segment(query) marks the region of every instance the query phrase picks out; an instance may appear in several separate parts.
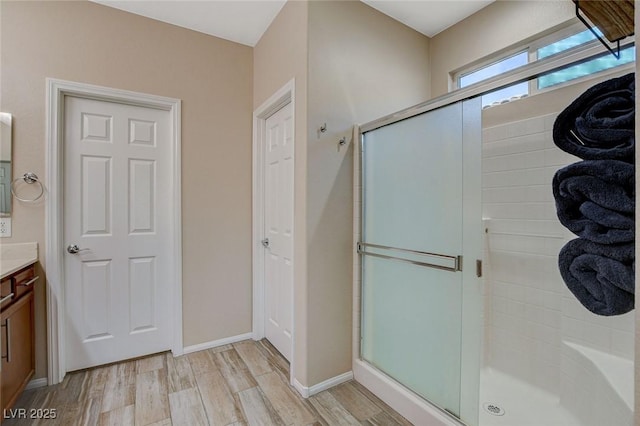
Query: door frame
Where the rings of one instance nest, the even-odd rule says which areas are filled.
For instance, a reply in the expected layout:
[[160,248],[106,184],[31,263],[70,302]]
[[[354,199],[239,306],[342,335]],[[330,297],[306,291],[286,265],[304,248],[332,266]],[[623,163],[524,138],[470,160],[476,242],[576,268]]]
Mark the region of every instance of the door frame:
[[64,104],[65,97],[70,96],[163,110],[169,112],[172,129],[170,153],[171,161],[172,190],[170,194],[172,207],[171,216],[172,226],[170,232],[172,241],[171,254],[173,261],[170,265],[172,286],[170,288],[171,312],[166,313],[171,319],[171,350],[175,356],[183,354],[182,321],[182,232],[181,209],[181,100],[153,95],[56,79],[46,78],[46,173],[48,186],[45,207],[45,237],[47,282],[46,291],[47,304],[48,384],[52,385],[61,382],[66,374],[65,339],[66,326],[65,315],[64,222],[63,210],[64,206],[64,130],[65,111]]
[[[286,105],[291,104],[292,110],[294,142],[293,146],[294,154],[294,189],[295,187],[295,79],[292,79],[270,97],[253,112],[253,163],[252,168],[253,172],[252,195],[253,200],[252,225],[252,239],[253,299],[252,316],[253,340],[259,340],[265,337],[265,298],[264,249],[261,242],[265,235],[264,219],[266,206],[264,201],[265,181],[264,161],[266,157],[265,145],[266,141],[266,120],[277,111]],[[290,366],[290,380],[293,384],[294,373],[295,345],[295,301],[292,307],[292,342]],[[295,246],[295,216],[291,214],[294,219],[293,236]],[[295,249],[293,250],[293,267],[295,271]],[[294,190],[294,207],[295,205],[295,188]],[[295,284],[293,290],[295,296]]]

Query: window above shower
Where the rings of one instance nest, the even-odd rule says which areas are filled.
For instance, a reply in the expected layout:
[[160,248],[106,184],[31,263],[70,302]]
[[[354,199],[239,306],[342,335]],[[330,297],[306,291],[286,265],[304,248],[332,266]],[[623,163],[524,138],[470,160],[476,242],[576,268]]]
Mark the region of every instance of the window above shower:
[[575,52],[590,49],[602,49],[602,55],[590,60],[539,77],[528,82],[518,83],[482,96],[482,108],[504,103],[588,79],[594,76],[617,71],[625,67],[630,69],[635,61],[635,46],[622,48],[618,59],[602,48],[595,35],[581,24],[577,23],[548,35],[544,36],[525,45],[521,45],[468,66],[453,73],[453,89],[464,88],[536,61],[550,57],[558,57],[567,56]]

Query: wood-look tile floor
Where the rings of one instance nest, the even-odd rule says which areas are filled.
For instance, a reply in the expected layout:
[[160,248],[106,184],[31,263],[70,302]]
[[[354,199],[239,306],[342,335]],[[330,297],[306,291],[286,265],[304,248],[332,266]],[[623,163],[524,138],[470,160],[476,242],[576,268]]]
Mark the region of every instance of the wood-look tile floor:
[[411,426],[409,422],[355,381],[345,383],[304,400],[289,384],[289,364],[268,341],[245,341],[174,358],[170,353],[166,353],[68,374],[63,382],[57,385],[25,391],[13,409],[56,409],[57,419],[4,419],[3,426],[26,425],[115,425],[119,426],[134,425],[351,425]]

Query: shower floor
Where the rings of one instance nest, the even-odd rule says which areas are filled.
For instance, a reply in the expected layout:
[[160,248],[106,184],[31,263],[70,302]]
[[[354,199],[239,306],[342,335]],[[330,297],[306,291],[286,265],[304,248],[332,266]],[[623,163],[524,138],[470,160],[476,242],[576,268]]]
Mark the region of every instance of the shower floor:
[[[549,426],[580,426],[579,421],[560,405],[558,397],[506,374],[490,368],[485,368],[481,371],[480,384],[480,407],[479,426],[538,426],[542,425]],[[498,406],[504,410],[504,415],[496,416],[489,413],[482,407],[486,402]]]

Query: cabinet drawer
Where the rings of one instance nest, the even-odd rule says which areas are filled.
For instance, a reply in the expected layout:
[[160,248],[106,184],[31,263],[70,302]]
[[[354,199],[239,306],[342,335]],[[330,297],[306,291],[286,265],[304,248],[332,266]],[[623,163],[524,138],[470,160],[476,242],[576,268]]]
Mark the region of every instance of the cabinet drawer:
[[[11,277],[3,278],[0,284],[0,300],[5,297],[12,293],[12,281]],[[16,298],[14,297],[9,298],[0,305],[0,309],[1,309],[9,305]]]
[[35,266],[29,266],[29,267],[19,272],[14,275],[13,290],[15,294],[15,298],[18,298],[25,293],[32,289],[36,279],[35,274]]

